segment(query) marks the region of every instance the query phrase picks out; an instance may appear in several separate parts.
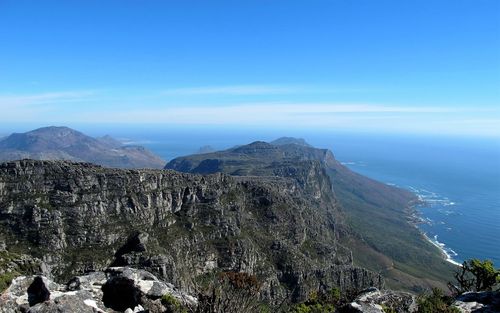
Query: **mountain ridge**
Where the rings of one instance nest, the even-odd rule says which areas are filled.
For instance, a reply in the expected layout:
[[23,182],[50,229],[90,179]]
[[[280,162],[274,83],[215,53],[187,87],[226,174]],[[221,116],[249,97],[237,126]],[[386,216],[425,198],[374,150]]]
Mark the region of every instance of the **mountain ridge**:
[[166,162],[145,148],[138,146],[130,146],[121,144],[120,142],[108,135],[97,138],[93,138],[73,129],[66,127],[49,126],[40,128],[24,133],[14,133],[0,140],[0,161],[7,161],[21,159],[58,160],[67,160],[83,162],[91,162],[105,166],[123,168],[162,168]]
[[221,172],[236,176],[264,176],[273,175],[273,167],[281,163],[311,160],[320,161],[331,181],[333,190],[346,218],[351,231],[349,235],[344,237],[344,243],[352,249],[358,265],[383,273],[391,287],[419,292],[423,288],[433,286],[446,287],[445,282],[450,279],[454,267],[443,259],[440,251],[425,239],[412,220],[413,208],[419,201],[415,195],[409,191],[384,184],[354,172],[336,160],[334,155],[330,150],[316,148],[309,145],[299,145],[292,139],[288,143],[277,145],[260,141],[212,153],[186,156],[171,160],[165,168],[184,172],[206,174]]
[[0,236],[14,253],[26,253],[44,260],[52,269],[53,275],[63,280],[80,273],[103,270],[109,266],[127,266],[146,269],[175,284],[189,289],[193,279],[215,270],[245,272],[255,275],[263,282],[261,297],[270,301],[286,296],[295,301],[305,299],[309,293],[320,288],[361,289],[372,286],[383,287],[383,279],[379,274],[354,265],[350,250],[340,244],[338,237],[343,224],[329,180],[321,165],[314,161],[283,164],[274,168],[276,175],[267,177],[235,177],[219,173],[208,175],[189,174],[166,170],[134,170],[106,168],[86,163],[74,163],[67,161],[45,161],[23,160],[0,164]]

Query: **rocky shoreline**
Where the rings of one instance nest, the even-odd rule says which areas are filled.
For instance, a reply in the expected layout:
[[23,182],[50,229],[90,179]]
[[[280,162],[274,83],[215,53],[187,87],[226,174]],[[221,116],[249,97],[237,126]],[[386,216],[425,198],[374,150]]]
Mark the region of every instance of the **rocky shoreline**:
[[410,190],[412,192],[417,196],[418,200],[414,203],[410,203],[407,208],[408,216],[408,222],[414,227],[418,230],[425,239],[427,241],[440,250],[444,260],[456,266],[462,266],[462,264],[452,259],[452,257],[444,247],[444,244],[441,244],[431,239],[419,226],[421,224],[429,223],[429,221],[423,217],[421,212],[417,208],[426,205],[425,199],[424,199],[415,192]]

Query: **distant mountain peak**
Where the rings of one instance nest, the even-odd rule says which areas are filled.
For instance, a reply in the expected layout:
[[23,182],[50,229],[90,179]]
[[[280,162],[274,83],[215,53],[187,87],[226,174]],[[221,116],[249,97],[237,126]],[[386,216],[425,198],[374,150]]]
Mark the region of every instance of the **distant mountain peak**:
[[233,152],[240,153],[257,153],[260,151],[276,150],[277,148],[276,146],[266,142],[262,141],[256,141],[249,144],[237,147],[232,149]]
[[7,137],[0,140],[0,161],[17,160],[26,158],[44,160],[63,160],[84,161],[110,167],[131,168],[162,168],[165,163],[162,159],[143,147],[126,147],[120,142],[108,135],[98,138],[94,138],[86,135],[76,130],[63,126],[49,126],[40,128],[24,133],[14,133]]
[[77,131],[66,126],[55,126],[51,125],[53,126],[47,126],[38,128],[31,131],[29,132],[33,132],[50,131],[70,131],[77,132]]
[[305,141],[306,140],[302,138],[288,137],[281,137],[269,143],[276,145],[281,145],[294,144],[307,147],[312,147],[312,145],[311,145]]
[[206,145],[201,147],[197,150],[196,154],[204,154],[214,152],[217,150],[215,148],[209,145]]
[[47,127],[42,127],[25,133],[25,134],[40,135],[45,135],[43,134],[52,135],[63,135],[61,136],[70,135],[84,135],[80,132],[65,126],[49,126]]

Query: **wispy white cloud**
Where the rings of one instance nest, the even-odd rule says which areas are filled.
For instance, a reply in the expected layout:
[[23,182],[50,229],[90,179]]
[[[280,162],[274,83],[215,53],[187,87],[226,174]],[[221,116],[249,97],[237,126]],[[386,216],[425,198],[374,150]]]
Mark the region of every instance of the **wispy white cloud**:
[[204,86],[180,88],[167,89],[162,92],[163,95],[173,96],[174,95],[190,96],[205,95],[229,96],[252,95],[269,95],[288,94],[311,93],[350,93],[374,91],[378,91],[380,89],[368,88],[356,88],[332,86],[316,87],[304,85],[229,85],[225,86]]
[[350,117],[359,119],[368,118],[380,118],[389,114],[405,115],[418,114],[432,114],[460,112],[470,110],[470,108],[464,108],[409,106],[393,106],[370,104],[325,104],[307,103],[295,104],[273,103],[254,103],[225,106],[168,106],[157,108],[144,108],[118,112],[114,111],[106,112],[87,112],[88,115],[101,120],[119,120],[125,122],[142,122],[204,124],[263,124],[275,122],[290,123],[290,125],[297,121],[309,121],[314,124],[320,121],[328,121],[335,117]]
[[258,95],[281,94],[286,94],[300,92],[305,88],[298,86],[283,86],[261,85],[234,85],[232,86],[214,86],[192,87],[182,88],[166,89],[161,93],[165,95]]
[[0,111],[2,111],[0,122],[18,122],[33,121],[47,119],[51,115],[55,118],[59,118],[58,113],[62,105],[75,104],[73,103],[88,100],[90,96],[94,95],[95,91],[64,91],[62,92],[49,92],[32,94],[0,95]]
[[[238,127],[244,126],[268,128],[278,127],[285,128],[345,129],[365,131],[413,132],[422,133],[443,133],[490,135],[500,136],[500,126],[494,124],[495,116],[500,116],[500,110],[490,109],[477,110],[473,107],[465,107],[405,106],[370,104],[349,104],[335,103],[329,104],[307,103],[295,104],[273,103],[255,103],[227,106],[166,106],[158,108],[146,108],[116,111],[84,112],[74,116],[66,116],[66,119],[72,119],[76,122],[82,120],[89,120],[102,123],[151,123],[182,126],[197,125],[229,126]],[[473,119],[466,116],[475,116]]]
[[68,102],[81,101],[96,93],[93,91],[65,91],[63,92],[50,92],[34,94],[12,95],[0,95],[0,107],[7,107],[24,106],[45,104],[56,103]]
[[[128,104],[122,105],[120,99],[101,92],[89,91],[65,91],[23,95],[0,95],[0,122],[28,122],[65,124],[86,122],[105,123],[140,124],[152,123],[174,125],[210,125],[294,128],[373,130],[400,132],[411,131],[415,132],[464,133],[491,134],[500,136],[500,107],[450,106],[387,105],[374,103],[273,102],[238,103],[221,105],[187,104],[157,104],[164,99],[141,97],[134,99],[126,99]],[[239,89],[234,87],[205,88],[188,91],[200,94],[224,92],[228,94],[245,94],[268,92],[286,92],[286,88],[282,90],[261,86],[244,86]],[[132,105],[137,100],[145,103]]]

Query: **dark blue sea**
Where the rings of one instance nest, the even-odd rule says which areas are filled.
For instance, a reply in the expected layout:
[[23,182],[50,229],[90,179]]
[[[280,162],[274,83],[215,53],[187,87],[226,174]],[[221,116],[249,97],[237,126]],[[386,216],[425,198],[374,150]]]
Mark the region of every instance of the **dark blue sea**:
[[459,262],[470,258],[491,259],[498,267],[500,263],[500,139],[418,136],[406,136],[340,133],[296,132],[262,131],[257,130],[205,129],[184,130],[166,129],[116,130],[111,134],[126,142],[144,145],[167,160],[180,156],[195,153],[201,146],[210,145],[216,149],[223,149],[257,140],[269,141],[284,135],[304,138],[314,146],[331,149],[335,153],[336,158],[354,171],[388,184],[408,189],[416,193],[427,203],[418,209],[424,222],[419,227],[433,243],[443,249],[452,261]]

